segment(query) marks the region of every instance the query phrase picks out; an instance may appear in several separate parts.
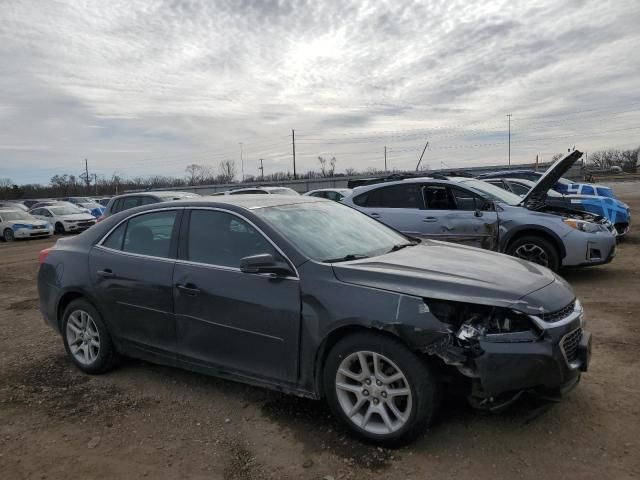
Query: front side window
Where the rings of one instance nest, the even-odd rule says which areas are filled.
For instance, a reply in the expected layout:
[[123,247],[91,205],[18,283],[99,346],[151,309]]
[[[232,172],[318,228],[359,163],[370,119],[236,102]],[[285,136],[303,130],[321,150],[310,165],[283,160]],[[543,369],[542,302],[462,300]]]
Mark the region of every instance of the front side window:
[[[121,251],[138,254],[166,258],[170,257],[171,240],[178,211],[163,211],[149,213],[136,216],[127,221]],[[116,237],[112,240],[117,245],[117,232],[119,231],[115,230],[105,243],[105,245],[111,241],[111,237]]]
[[137,196],[133,196],[131,197],[126,197],[122,199],[122,205],[121,210],[127,210],[141,205],[141,197]]
[[456,188],[452,188],[451,192],[453,196],[455,204],[455,208],[458,210],[469,211],[475,211],[481,203],[476,201],[476,197],[468,191]]
[[455,201],[448,187],[441,185],[429,185],[424,187],[424,195],[426,208],[430,210],[455,210],[456,206]]
[[239,268],[241,259],[248,256],[268,253],[278,258],[279,254],[267,239],[246,221],[236,216],[226,212],[207,210],[193,210],[190,216],[186,254],[187,260],[212,265]]

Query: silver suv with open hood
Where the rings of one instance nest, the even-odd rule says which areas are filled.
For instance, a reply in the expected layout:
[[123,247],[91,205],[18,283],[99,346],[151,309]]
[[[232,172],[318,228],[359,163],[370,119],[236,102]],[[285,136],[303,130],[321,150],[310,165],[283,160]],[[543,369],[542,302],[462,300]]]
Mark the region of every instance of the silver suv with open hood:
[[544,203],[547,192],[555,183],[583,153],[575,151],[556,162],[540,179],[524,198],[478,179],[463,177],[421,177],[381,183],[356,188],[350,197],[345,198],[343,202],[413,237],[438,239],[466,244],[509,254],[556,270],[564,266],[582,266],[608,263],[614,258],[616,242],[615,229],[606,219],[584,212],[550,207]]

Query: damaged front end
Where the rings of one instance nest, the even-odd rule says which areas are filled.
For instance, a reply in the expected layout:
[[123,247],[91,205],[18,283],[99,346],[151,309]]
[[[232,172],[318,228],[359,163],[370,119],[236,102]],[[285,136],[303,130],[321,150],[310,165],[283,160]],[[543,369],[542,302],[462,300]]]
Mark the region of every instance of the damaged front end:
[[436,356],[470,380],[471,386],[469,400],[474,407],[490,410],[497,410],[513,402],[524,392],[536,393],[547,398],[559,398],[578,383],[581,372],[586,371],[589,362],[591,335],[583,330],[582,307],[576,299],[559,311],[532,315],[507,307],[499,307],[444,300],[424,299],[425,304],[431,314],[447,327],[446,335],[441,329],[442,335],[429,344],[423,344],[420,350],[429,355]]

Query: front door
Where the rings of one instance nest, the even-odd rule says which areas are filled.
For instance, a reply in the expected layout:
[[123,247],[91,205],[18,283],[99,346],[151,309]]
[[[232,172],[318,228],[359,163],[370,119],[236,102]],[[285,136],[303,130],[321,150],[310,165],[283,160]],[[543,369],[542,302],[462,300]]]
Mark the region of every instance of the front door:
[[262,274],[242,273],[239,268],[241,257],[269,253],[277,257],[281,255],[262,233],[241,217],[226,211],[207,209],[193,209],[185,219],[180,242],[180,259],[176,265],[173,279],[178,349],[178,353],[183,360],[264,378],[292,381],[297,377],[298,361],[298,343],[300,323],[300,301],[299,280],[293,276],[283,278]]
[[498,216],[492,205],[480,197],[466,189],[443,184],[425,184],[423,190],[426,208],[424,212],[423,225],[424,237],[465,244],[492,250],[497,249],[498,231]]

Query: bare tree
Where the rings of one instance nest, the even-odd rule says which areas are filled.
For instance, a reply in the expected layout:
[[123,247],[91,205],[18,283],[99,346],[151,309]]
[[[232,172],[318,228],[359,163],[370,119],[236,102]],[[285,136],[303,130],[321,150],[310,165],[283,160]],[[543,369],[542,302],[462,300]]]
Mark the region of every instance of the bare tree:
[[0,178],[0,197],[4,199],[9,198],[10,195],[9,195],[12,189],[14,184],[12,180],[9,178]]
[[234,180],[236,173],[236,168],[235,161],[231,160],[224,160],[220,162],[219,169],[219,174],[217,178],[219,183],[230,183]]

